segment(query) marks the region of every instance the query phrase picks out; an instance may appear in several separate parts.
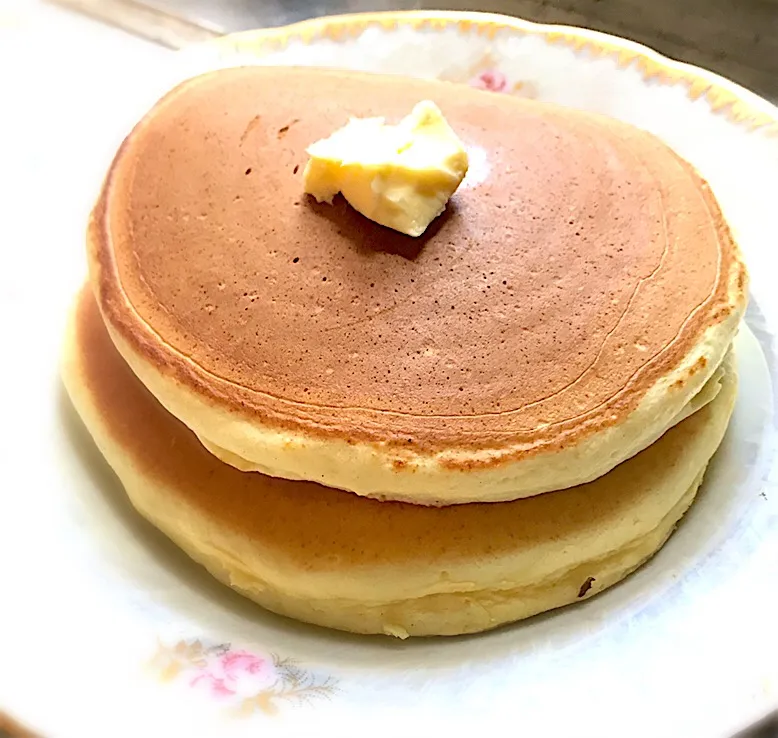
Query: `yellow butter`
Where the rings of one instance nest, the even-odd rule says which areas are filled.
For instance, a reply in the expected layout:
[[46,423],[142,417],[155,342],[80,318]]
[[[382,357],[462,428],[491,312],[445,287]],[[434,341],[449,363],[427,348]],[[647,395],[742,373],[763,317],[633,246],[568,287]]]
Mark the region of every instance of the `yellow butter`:
[[434,102],[424,101],[417,104],[409,115],[396,125],[387,125],[383,118],[351,119],[348,124],[328,137],[312,144],[307,151],[310,157],[304,172],[304,189],[318,201],[331,203],[338,191],[358,211],[371,220],[411,236],[420,236],[434,219],[442,213],[448,201],[462,181],[468,171],[468,154]]

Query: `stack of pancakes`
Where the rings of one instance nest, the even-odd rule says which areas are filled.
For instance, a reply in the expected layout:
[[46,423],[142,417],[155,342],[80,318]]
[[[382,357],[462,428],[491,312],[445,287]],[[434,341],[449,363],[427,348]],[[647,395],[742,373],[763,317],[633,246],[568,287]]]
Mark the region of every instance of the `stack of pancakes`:
[[[254,68],[222,70],[186,82],[158,103],[125,140],[108,174],[89,227],[90,283],[77,298],[68,335],[63,377],[78,411],[139,512],[221,580],[274,612],[347,631],[405,636],[478,632],[593,595],[626,576],[662,545],[692,501],[732,412],[737,385],[730,347],[745,306],[746,273],[715,199],[693,168],[646,131],[600,116],[436,82],[322,70]],[[423,99],[434,99],[471,153],[471,172],[443,214],[420,240],[389,231],[353,211],[342,199],[320,206],[302,194],[306,147],[358,116],[398,120]]]

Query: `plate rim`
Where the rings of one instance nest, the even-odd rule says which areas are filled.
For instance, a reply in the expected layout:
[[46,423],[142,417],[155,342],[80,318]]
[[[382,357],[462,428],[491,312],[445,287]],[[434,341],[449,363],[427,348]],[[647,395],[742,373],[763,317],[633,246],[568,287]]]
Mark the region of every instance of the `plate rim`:
[[400,10],[329,15],[298,21],[288,25],[243,30],[189,45],[176,53],[186,56],[211,49],[223,53],[242,53],[268,45],[273,50],[281,50],[295,40],[307,45],[324,38],[334,41],[356,37],[370,27],[378,27],[387,32],[403,29],[440,31],[455,25],[462,34],[475,32],[491,39],[504,30],[542,38],[551,45],[564,45],[579,53],[586,53],[599,58],[615,57],[619,68],[624,70],[636,64],[644,82],[651,82],[665,86],[686,85],[690,100],[705,99],[712,114],[724,116],[732,123],[748,131],[778,139],[778,106],[745,87],[717,73],[689,63],[675,60],[646,45],[616,35],[577,26],[534,22],[515,16],[477,11],[433,10]]

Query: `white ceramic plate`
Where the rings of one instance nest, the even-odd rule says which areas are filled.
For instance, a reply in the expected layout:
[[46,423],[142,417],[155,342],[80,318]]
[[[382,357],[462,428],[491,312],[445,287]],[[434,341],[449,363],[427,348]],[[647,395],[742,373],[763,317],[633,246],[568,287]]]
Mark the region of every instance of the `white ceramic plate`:
[[[741,240],[753,277],[747,329],[738,338],[742,388],[732,425],[696,503],[664,550],[626,582],[589,601],[478,637],[400,641],[382,637],[355,637],[306,626],[270,615],[219,585],[133,512],[116,480],[76,419],[57,380],[57,353],[67,301],[83,276],[82,213],[61,204],[89,201],[98,187],[97,177],[76,177],[77,157],[58,143],[63,159],[53,167],[40,161],[41,180],[19,211],[3,221],[5,258],[0,294],[4,341],[17,349],[4,362],[3,474],[0,486],[0,707],[50,737],[336,735],[443,732],[456,736],[486,731],[518,736],[697,738],[722,735],[778,705],[778,509],[775,384],[778,372],[774,338],[778,324],[776,208],[778,204],[778,112],[769,103],[712,74],[664,59],[645,48],[601,34],[475,14],[405,13],[321,19],[284,29],[242,34],[182,53],[173,65],[140,68],[93,93],[97,103],[80,120],[81,159],[105,164],[111,148],[152,101],[177,79],[209,68],[240,63],[323,65],[444,78],[606,113],[656,132],[696,165],[711,183]],[[10,248],[31,231],[46,239],[30,248]],[[46,123],[35,121],[42,134],[57,127],[56,108],[67,106],[62,98]],[[110,119],[111,135],[98,134]]]

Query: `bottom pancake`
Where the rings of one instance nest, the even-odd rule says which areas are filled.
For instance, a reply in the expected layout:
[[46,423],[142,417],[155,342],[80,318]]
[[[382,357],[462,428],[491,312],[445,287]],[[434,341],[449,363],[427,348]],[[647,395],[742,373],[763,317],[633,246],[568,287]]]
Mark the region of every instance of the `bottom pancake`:
[[138,511],[220,580],[272,611],[316,624],[359,633],[384,633],[399,636],[452,635],[482,631],[592,596],[622,579],[661,547],[694,498],[707,465],[725,433],[736,395],[736,376],[731,356],[725,360],[716,397],[641,453],[592,483],[513,502],[468,504],[439,508],[373,500],[314,484],[241,472],[213,457],[190,431],[162,407],[131,372],[112,344],[89,289],[80,293],[69,325],[63,369],[66,387],[81,417]]

